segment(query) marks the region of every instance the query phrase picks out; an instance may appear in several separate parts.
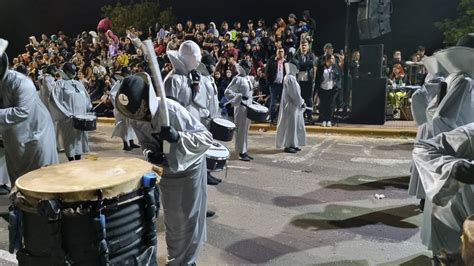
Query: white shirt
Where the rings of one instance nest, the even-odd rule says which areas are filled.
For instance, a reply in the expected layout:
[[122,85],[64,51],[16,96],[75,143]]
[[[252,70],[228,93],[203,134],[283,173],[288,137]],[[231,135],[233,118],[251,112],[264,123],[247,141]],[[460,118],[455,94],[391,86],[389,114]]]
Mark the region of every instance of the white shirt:
[[277,74],[274,83],[281,84],[283,83],[284,73],[284,64],[283,60],[278,60],[277,63]]
[[332,66],[329,68],[324,68],[323,75],[323,79],[321,84],[321,88],[325,90],[329,90],[333,89],[334,85],[334,82],[332,77],[333,73],[333,69]]

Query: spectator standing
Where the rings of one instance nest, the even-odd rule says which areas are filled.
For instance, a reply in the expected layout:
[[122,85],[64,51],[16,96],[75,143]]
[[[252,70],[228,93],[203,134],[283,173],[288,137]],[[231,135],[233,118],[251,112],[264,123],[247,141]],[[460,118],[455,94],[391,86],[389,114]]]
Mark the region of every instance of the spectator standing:
[[[298,51],[291,61],[299,70],[296,77],[301,89],[301,96],[304,100],[307,107],[313,107],[314,83],[318,61],[316,57],[313,53],[309,51],[309,44],[307,40],[302,40]],[[313,124],[312,114],[312,110],[305,110],[305,118],[309,124]]]
[[325,54],[322,59],[325,63],[320,67],[318,67],[316,75],[316,85],[318,89],[320,100],[319,106],[320,114],[320,118],[323,127],[331,127],[333,118],[335,98],[337,91],[337,85],[340,78],[340,74],[339,69],[335,67],[336,61],[334,55]]
[[270,103],[270,124],[276,124],[276,114],[277,116],[276,104],[280,102],[283,86],[283,79],[286,74],[284,65],[286,61],[285,58],[285,52],[283,48],[277,49],[276,55],[269,60],[266,67],[266,71],[267,80],[269,84],[271,96]]

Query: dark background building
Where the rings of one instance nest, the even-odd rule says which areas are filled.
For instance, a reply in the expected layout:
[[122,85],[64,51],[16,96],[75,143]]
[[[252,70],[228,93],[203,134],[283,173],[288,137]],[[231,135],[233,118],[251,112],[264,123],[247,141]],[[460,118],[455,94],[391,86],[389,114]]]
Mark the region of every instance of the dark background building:
[[[192,0],[168,0],[160,2],[164,6],[172,6],[173,10],[179,21],[183,22],[189,18],[196,22],[206,22],[215,21],[218,26],[223,19],[232,23],[238,19],[245,27],[247,19],[255,19],[264,18],[270,26],[279,16],[287,20],[288,13],[294,13],[300,18],[303,10],[308,9],[317,23],[316,36],[316,44],[317,54],[322,53],[322,46],[327,42],[332,42],[338,52],[344,45],[345,13],[345,0],[339,0],[241,0],[235,1],[213,0],[200,1]],[[35,35],[39,40],[41,33],[45,33],[49,36],[60,30],[65,31],[67,35],[74,36],[84,30],[94,30],[101,15],[100,6],[116,3],[118,0],[2,0],[0,11],[0,37],[8,39],[11,44],[8,50],[9,54],[16,54],[24,50],[24,46],[28,41],[28,36]],[[394,49],[401,49],[406,60],[419,44],[426,46],[429,53],[444,46],[442,42],[442,33],[435,27],[434,23],[443,19],[456,17],[459,0],[392,0],[393,10],[391,17],[392,32],[379,38],[369,41],[359,42],[356,19],[357,7],[353,3],[351,22],[351,47],[357,47],[361,44],[385,43],[385,53],[390,56]]]

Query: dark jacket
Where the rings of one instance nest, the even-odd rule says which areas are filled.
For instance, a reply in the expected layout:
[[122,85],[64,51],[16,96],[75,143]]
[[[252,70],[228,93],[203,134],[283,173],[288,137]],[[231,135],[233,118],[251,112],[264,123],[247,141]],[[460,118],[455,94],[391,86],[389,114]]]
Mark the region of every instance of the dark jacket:
[[[319,66],[316,72],[316,76],[315,87],[317,89],[321,89],[321,85],[323,80],[323,72],[326,67],[324,66],[326,65],[321,65],[323,66]],[[335,67],[335,65],[333,65],[332,69],[333,73],[332,78],[334,82],[334,89],[336,89],[340,88],[339,84],[341,79],[341,73],[339,68]]]
[[[274,55],[272,58],[268,60],[265,70],[266,77],[269,84],[273,84],[276,78],[278,69],[278,64]],[[287,75],[286,74],[285,68],[283,68],[283,76]],[[284,63],[286,63],[286,60],[284,60]]]
[[314,82],[315,77],[313,68],[318,66],[318,60],[316,56],[312,53],[308,53],[305,55],[300,54],[302,53],[296,53],[292,59],[291,62],[292,63],[298,67],[299,71],[307,71],[308,73],[308,80]]

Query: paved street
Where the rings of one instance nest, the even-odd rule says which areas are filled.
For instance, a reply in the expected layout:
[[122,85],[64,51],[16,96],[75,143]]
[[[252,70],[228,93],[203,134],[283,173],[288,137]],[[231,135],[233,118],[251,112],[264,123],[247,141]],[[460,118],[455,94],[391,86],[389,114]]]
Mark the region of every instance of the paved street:
[[[287,154],[275,149],[273,134],[254,132],[249,139],[250,154],[256,158],[251,162],[242,162],[232,155],[227,173],[216,173],[225,180],[217,187],[209,187],[209,208],[217,213],[215,217],[208,220],[208,240],[198,261],[200,265],[233,264],[257,264],[290,265],[312,264],[321,265],[430,265],[429,253],[420,243],[419,235],[420,213],[417,209],[417,201],[407,195],[407,189],[412,139],[391,139],[322,135],[308,136],[308,145],[297,155]],[[141,157],[141,151],[122,152],[120,139],[109,139],[114,126],[101,124],[98,130],[91,135],[91,149],[100,156],[132,156]],[[162,216],[159,225],[159,262],[163,265],[166,255]],[[8,238],[7,223],[0,218],[0,249],[7,250]],[[3,197],[0,201],[2,211],[9,202]],[[376,199],[375,194],[383,194],[386,198]],[[228,147],[233,151],[233,143],[227,143]],[[61,154],[62,161],[65,156]]]

